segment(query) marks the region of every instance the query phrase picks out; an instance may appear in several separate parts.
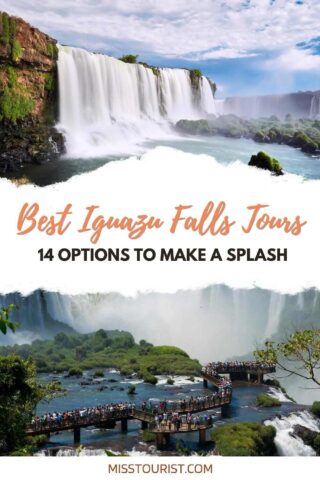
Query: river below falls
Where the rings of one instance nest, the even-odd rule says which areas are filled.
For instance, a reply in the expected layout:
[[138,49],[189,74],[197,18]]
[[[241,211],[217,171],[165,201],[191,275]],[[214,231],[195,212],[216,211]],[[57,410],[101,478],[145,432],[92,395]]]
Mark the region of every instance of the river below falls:
[[[91,381],[94,371],[86,371],[82,378],[67,377],[62,374],[41,374],[38,379],[43,382],[58,380],[68,392],[66,396],[54,398],[50,403],[43,403],[39,404],[37,413],[41,415],[47,412],[69,410],[81,407],[88,407],[113,402],[134,401],[137,405],[144,400],[156,402],[162,399],[175,400],[185,397],[205,394],[201,378],[196,378],[194,382],[183,376],[175,377],[175,383],[171,386],[166,384],[167,378],[160,376],[156,386],[144,383],[138,379],[125,378],[113,370],[105,370],[105,378],[94,379],[90,385],[81,385],[80,383],[87,380]],[[258,385],[240,382],[234,384],[233,397],[230,410],[230,418],[223,419],[220,414],[220,410],[216,409],[210,412],[213,416],[214,422],[213,429],[228,422],[262,422],[273,419],[280,415],[285,417],[293,413],[299,412],[305,408],[290,401],[283,402],[280,407],[260,408],[256,407],[256,398],[257,394],[268,391],[282,400],[287,400],[281,393],[265,385]],[[114,429],[106,430],[95,428],[81,428],[81,444],[95,450],[104,449],[133,455],[156,454],[155,445],[143,443],[141,432],[141,425],[139,421],[132,420],[128,422],[128,433],[121,433],[119,421]],[[73,445],[73,431],[50,435],[50,440],[41,453],[56,454],[70,453],[70,449]],[[183,441],[185,446],[195,452],[199,450],[197,433],[171,435],[171,446],[161,454],[172,455],[176,453],[175,444],[177,440]],[[127,390],[129,385],[136,385],[136,395],[129,397]],[[200,448],[209,452],[213,447],[212,443],[208,441],[206,446]],[[207,440],[209,440],[211,430],[207,430]]]
[[[243,138],[237,139],[218,136],[212,137],[183,137],[175,135],[171,138],[155,141],[146,141],[140,144],[137,151],[139,155],[156,146],[167,146],[195,154],[206,154],[213,157],[221,163],[227,164],[238,161],[248,164],[252,154],[256,154],[259,150],[263,150],[280,161],[286,172],[302,176],[308,179],[320,179],[320,158],[306,154],[297,149],[285,145],[269,144],[258,144],[252,140]],[[62,158],[58,160],[45,163],[40,166],[34,165],[26,165],[18,171],[10,174],[13,178],[26,177],[33,183],[42,186],[65,181],[75,175],[82,174],[96,169],[111,161],[123,160],[130,155],[118,155],[95,158]]]

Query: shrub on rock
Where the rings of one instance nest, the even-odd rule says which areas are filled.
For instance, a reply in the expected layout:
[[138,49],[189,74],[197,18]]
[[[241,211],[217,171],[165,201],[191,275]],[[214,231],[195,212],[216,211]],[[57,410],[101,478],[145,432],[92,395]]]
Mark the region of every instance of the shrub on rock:
[[250,160],[249,162],[249,166],[254,166],[261,169],[267,170],[276,175],[283,175],[283,171],[281,165],[277,159],[273,158],[261,150],[257,155],[252,155]]

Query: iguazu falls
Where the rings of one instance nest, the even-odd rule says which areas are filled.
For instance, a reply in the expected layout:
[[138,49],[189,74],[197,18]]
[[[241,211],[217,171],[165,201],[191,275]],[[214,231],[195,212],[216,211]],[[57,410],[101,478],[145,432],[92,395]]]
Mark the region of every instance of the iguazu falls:
[[[320,294],[309,279],[293,291],[280,287],[271,265],[266,289],[254,280],[247,289],[241,275],[232,275],[232,282],[208,282],[194,278],[185,261],[180,278],[190,278],[191,288],[172,287],[170,267],[163,270],[164,282],[173,288],[150,288],[154,276],[151,261],[147,276],[148,287],[139,289],[135,271],[112,277],[112,285],[133,286],[127,295],[119,288],[104,288],[109,266],[101,262],[100,278],[103,291],[92,293],[81,286],[88,284],[85,261],[74,277],[74,294],[64,292],[64,275],[70,264],[60,262],[58,289],[47,288],[50,256],[40,244],[42,274],[36,289],[31,281],[34,271],[28,270],[29,279],[24,291],[12,284],[0,291],[0,387],[7,394],[0,394],[0,455],[58,457],[95,455],[108,456],[320,456],[320,400],[319,395],[320,343]],[[85,210],[88,191],[92,196],[92,210],[100,208],[95,195],[99,181],[104,185],[106,204],[112,212],[111,185],[116,191],[119,205],[128,204],[129,216],[136,200],[147,198],[146,208],[154,208],[154,184],[161,188],[160,202],[164,208],[172,184],[178,192],[185,179],[185,171],[165,162],[166,181],[155,175],[154,165],[160,154],[178,158],[180,162],[193,162],[192,179],[197,177],[191,190],[202,199],[202,180],[222,180],[221,168],[232,178],[231,188],[236,199],[253,187],[256,204],[260,198],[259,185],[276,184],[286,192],[305,185],[315,186],[320,179],[320,86],[309,76],[315,55],[307,55],[307,67],[277,57],[280,66],[274,77],[265,71],[272,54],[271,49],[256,73],[249,62],[262,62],[259,48],[246,54],[239,40],[239,48],[227,46],[223,55],[222,41],[212,49],[204,44],[196,51],[190,46],[202,33],[185,39],[177,55],[174,34],[165,57],[160,49],[153,56],[142,41],[124,42],[125,37],[103,45],[101,32],[96,36],[52,27],[39,30],[20,18],[1,11],[0,32],[0,184],[9,190],[12,186],[20,203],[43,192],[47,197],[43,204],[52,214],[45,215],[31,228],[46,234],[54,245],[54,214],[63,214],[61,205],[53,206],[53,195],[64,185],[65,218],[70,219],[73,187],[80,178],[84,187],[76,200]],[[289,221],[286,211],[270,219],[270,230],[285,230]],[[267,252],[283,249],[283,263],[287,262],[287,245],[270,239]],[[299,37],[291,54],[298,58],[316,42],[306,46]],[[145,174],[144,186],[128,197],[127,186]],[[119,166],[127,169],[120,182],[113,182],[113,174]],[[180,207],[192,208],[185,191],[181,190]],[[186,230],[196,231],[195,219],[185,217]],[[124,229],[116,215],[109,217],[121,234]],[[8,374],[20,376],[16,393]],[[241,245],[248,253],[243,262],[256,260],[246,245]],[[200,248],[195,239],[189,235],[190,250]],[[210,178],[204,165],[216,165]],[[144,209],[138,217],[142,224],[148,216]],[[104,229],[107,247],[111,228]],[[119,233],[117,249],[125,248]],[[88,221],[78,232],[89,232]],[[15,259],[17,275],[23,269]],[[56,264],[52,263],[52,276],[57,275]],[[301,276],[288,268],[288,276]],[[153,236],[143,245],[151,248]],[[177,257],[168,260],[178,268]],[[36,198],[33,204],[40,208],[41,201]],[[96,221],[107,223],[101,214]],[[154,26],[164,26],[168,19]],[[283,74],[281,64],[289,70]],[[160,220],[152,215],[151,222]]]

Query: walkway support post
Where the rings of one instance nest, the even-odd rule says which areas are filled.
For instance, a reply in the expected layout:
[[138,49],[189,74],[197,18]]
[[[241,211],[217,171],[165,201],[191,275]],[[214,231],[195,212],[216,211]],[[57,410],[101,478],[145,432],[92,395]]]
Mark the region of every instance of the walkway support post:
[[199,432],[199,445],[203,445],[206,441],[206,430],[204,429],[200,429]]
[[128,422],[127,418],[123,418],[122,420],[121,418],[121,431],[122,433],[126,433],[128,430]]
[[226,418],[230,417],[230,409],[229,404],[225,404],[221,406],[221,414],[222,418]]
[[74,444],[80,444],[81,438],[81,430],[79,426],[78,426],[74,428]]
[[203,379],[203,388],[207,389],[208,387],[208,381],[205,379]]
[[156,435],[156,446],[158,450],[164,449],[162,448],[166,446],[170,443],[170,433],[161,432],[157,432]]
[[144,420],[142,420],[141,423],[141,429],[144,430],[148,429],[148,422]]

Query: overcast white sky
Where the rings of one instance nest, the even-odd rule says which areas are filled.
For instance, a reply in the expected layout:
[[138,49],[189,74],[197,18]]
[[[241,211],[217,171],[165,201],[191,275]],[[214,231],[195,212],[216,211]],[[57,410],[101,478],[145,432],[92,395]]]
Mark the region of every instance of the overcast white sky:
[[198,67],[218,83],[222,94],[235,94],[266,93],[320,88],[320,38],[319,34],[320,0],[187,0],[46,0],[14,0],[6,1],[0,0],[0,9],[12,14],[20,16],[54,37],[61,43],[65,43],[118,56],[124,53],[139,53],[141,59],[160,65]]

